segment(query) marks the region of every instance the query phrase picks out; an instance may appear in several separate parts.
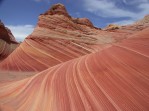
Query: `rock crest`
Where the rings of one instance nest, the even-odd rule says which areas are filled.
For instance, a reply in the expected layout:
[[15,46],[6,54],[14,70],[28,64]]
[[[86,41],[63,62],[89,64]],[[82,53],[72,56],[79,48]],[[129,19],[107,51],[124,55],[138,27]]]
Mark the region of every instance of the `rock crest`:
[[70,17],[70,16],[67,11],[64,5],[59,3],[54,5],[49,9],[49,10],[44,13],[44,15],[53,15],[57,14],[58,15],[66,15],[64,16]]
[[8,43],[17,43],[17,40],[16,42],[15,38],[11,32],[10,29],[9,29],[6,27],[5,26],[0,19],[0,39],[1,39],[7,42]]
[[[60,20],[64,20],[61,22],[65,22],[67,23],[65,24],[63,23],[63,25],[60,25],[63,27],[67,25],[70,29],[71,26],[71,30],[73,28],[77,29],[74,27],[79,27],[75,25],[78,25],[76,24],[82,25],[86,25],[84,26],[95,28],[90,20],[86,18],[74,18],[69,15],[64,5],[59,3],[54,5],[49,9],[49,10],[44,13],[40,15],[39,19],[39,23],[41,19],[49,17],[48,18],[48,20],[52,19],[55,19],[56,22],[54,22],[54,25],[59,25],[60,21]],[[66,24],[68,23],[69,21],[69,24]],[[51,20],[53,21],[55,20]]]

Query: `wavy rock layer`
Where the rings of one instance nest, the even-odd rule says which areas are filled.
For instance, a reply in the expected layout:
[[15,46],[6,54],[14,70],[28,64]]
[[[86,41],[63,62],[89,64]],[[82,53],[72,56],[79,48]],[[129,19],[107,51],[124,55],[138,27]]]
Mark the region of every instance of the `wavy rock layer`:
[[0,61],[1,61],[14,51],[14,48],[15,50],[17,46],[18,48],[18,44],[15,39],[11,32],[8,28],[4,26],[4,25],[0,20]]
[[46,69],[57,64],[62,63],[75,58],[91,53],[96,52],[105,48],[109,47],[113,43],[121,40],[124,39],[126,34],[121,33],[117,35],[116,33],[106,32],[99,29],[95,28],[92,24],[88,19],[84,18],[76,19],[78,18],[72,18],[67,12],[65,8],[62,4],[56,4],[49,10],[43,14],[40,15],[38,23],[35,29],[32,34],[28,36],[22,44],[5,60],[0,64],[0,69],[3,70],[24,71],[41,71]]
[[149,28],[123,41],[122,43],[115,44],[111,47],[96,53],[89,54],[73,60],[57,65],[46,70],[30,78],[21,81],[3,84],[0,85],[0,101],[2,109],[8,108],[15,111],[101,111],[113,111],[117,110],[138,111],[142,110],[144,111],[148,111],[149,107],[149,78],[148,74],[149,70],[148,65],[149,67],[149,35]]
[[93,48],[88,47],[81,45],[78,44],[74,42],[70,43],[70,41],[54,40],[48,40],[48,43],[47,43],[47,40],[41,42],[41,41],[37,39],[35,40],[30,39],[26,39],[12,54],[5,60],[0,64],[1,69],[13,70],[20,71],[41,71],[51,66],[70,60],[92,52],[93,50],[94,52]]

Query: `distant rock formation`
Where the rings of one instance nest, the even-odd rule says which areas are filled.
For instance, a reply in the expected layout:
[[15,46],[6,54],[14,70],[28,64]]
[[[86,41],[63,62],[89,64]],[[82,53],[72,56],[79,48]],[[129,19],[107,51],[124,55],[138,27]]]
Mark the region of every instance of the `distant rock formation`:
[[[122,32],[125,36],[125,38],[126,38],[131,35],[138,32],[143,30],[149,27],[149,15],[148,15],[143,18],[144,19],[138,20],[138,21],[128,25],[124,25],[120,26],[116,24],[110,24],[103,29],[104,30],[108,32],[114,32],[112,33],[122,34]],[[121,36],[119,36],[119,37],[121,41]],[[118,38],[117,39],[118,41]]]
[[71,19],[74,20],[72,21],[78,24],[85,25],[90,27],[94,27],[90,20],[86,18],[75,18]]
[[137,25],[143,25],[148,23],[149,25],[149,15],[146,15],[143,19],[139,20],[136,22],[134,23]]
[[17,43],[17,40],[16,42],[15,38],[11,32],[9,28],[8,30],[7,26],[6,28],[0,19],[0,39],[1,39],[7,42],[8,43]]
[[119,29],[121,26],[114,24],[110,24],[103,30],[112,30]]
[[4,26],[4,25],[0,20],[0,61],[4,59],[5,58],[14,51],[14,48],[15,50],[18,45],[18,43],[15,39],[15,38],[11,32],[9,28],[8,30],[8,28]]

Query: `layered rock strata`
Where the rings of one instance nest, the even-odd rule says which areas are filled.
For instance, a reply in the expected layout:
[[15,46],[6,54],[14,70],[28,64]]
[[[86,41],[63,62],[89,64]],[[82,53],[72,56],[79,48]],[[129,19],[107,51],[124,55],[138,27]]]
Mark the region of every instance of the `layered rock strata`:
[[14,48],[15,50],[18,45],[18,43],[15,39],[13,35],[10,30],[6,27],[4,25],[0,20],[0,61],[1,61],[14,51]]
[[[93,26],[93,24],[86,18],[73,18],[68,14],[64,5],[60,4],[55,4],[57,5],[52,6],[49,10],[39,16],[39,19],[37,25],[32,34],[28,36],[20,46],[4,61],[0,64],[0,69],[3,70],[25,71],[41,71],[49,67],[53,66],[57,64],[62,63],[75,58],[94,52],[96,52],[110,46],[113,43],[124,38],[124,34],[121,34],[117,35],[113,33],[108,33],[97,28]],[[122,35],[119,37],[117,36]]]
[[132,36],[128,39],[120,43],[113,45],[113,46],[99,52],[88,54],[84,56],[78,58],[55,66],[48,69],[30,78],[15,82],[0,85],[0,100],[1,106],[5,108],[9,108],[15,111],[66,111],[113,111],[118,110],[137,111],[141,110],[146,111],[149,109],[149,98],[148,94],[149,90],[149,78],[148,74],[149,70],[148,66],[149,64],[149,51],[148,53],[149,45],[149,28]]

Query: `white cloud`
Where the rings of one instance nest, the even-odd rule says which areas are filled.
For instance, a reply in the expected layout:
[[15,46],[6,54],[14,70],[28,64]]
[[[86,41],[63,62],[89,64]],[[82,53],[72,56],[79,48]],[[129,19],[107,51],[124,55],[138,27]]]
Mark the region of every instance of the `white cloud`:
[[[112,23],[113,24],[124,25],[128,25],[134,22],[134,20],[124,20],[120,21]],[[109,24],[111,24],[110,22]]]
[[36,2],[40,2],[44,0],[42,0],[33,0]]
[[23,41],[27,36],[33,32],[34,26],[32,25],[15,25],[17,26],[13,25],[7,25],[5,26],[9,28],[16,39],[18,41]]
[[[141,11],[143,12],[137,13],[135,14],[141,16],[141,18],[145,15],[149,14],[149,2],[147,3],[143,3],[138,6],[138,8],[139,8],[144,11]],[[140,18],[140,17],[139,16],[139,18]]]
[[50,0],[34,0],[32,1],[39,2],[43,2],[50,3]]
[[128,20],[123,20],[118,22],[121,23],[119,22],[124,23],[128,23],[133,22],[139,19],[143,18],[143,16],[147,15],[149,12],[149,0],[140,0],[142,1],[136,0],[122,0],[123,3],[130,5],[132,5],[140,11],[136,12],[135,12],[128,9],[127,10],[123,8],[119,7],[121,6],[118,7],[116,3],[121,2],[117,0],[83,0],[84,2],[84,6],[85,10],[95,14],[95,15],[103,17],[112,18],[110,17],[114,18],[118,18],[122,17],[129,18]]
[[123,2],[123,3],[127,4],[127,0],[122,0]]
[[74,14],[78,17],[81,17],[81,14],[78,12],[77,12]]
[[132,17],[136,15],[132,12],[118,8],[115,4],[115,2],[113,2],[105,0],[91,0],[93,1],[89,0],[84,0],[85,4],[84,4],[87,11],[94,13],[97,15],[105,17],[127,17],[125,16]]
[[128,5],[133,5],[141,3],[145,3],[149,2],[149,0],[123,0],[123,4],[124,3]]

